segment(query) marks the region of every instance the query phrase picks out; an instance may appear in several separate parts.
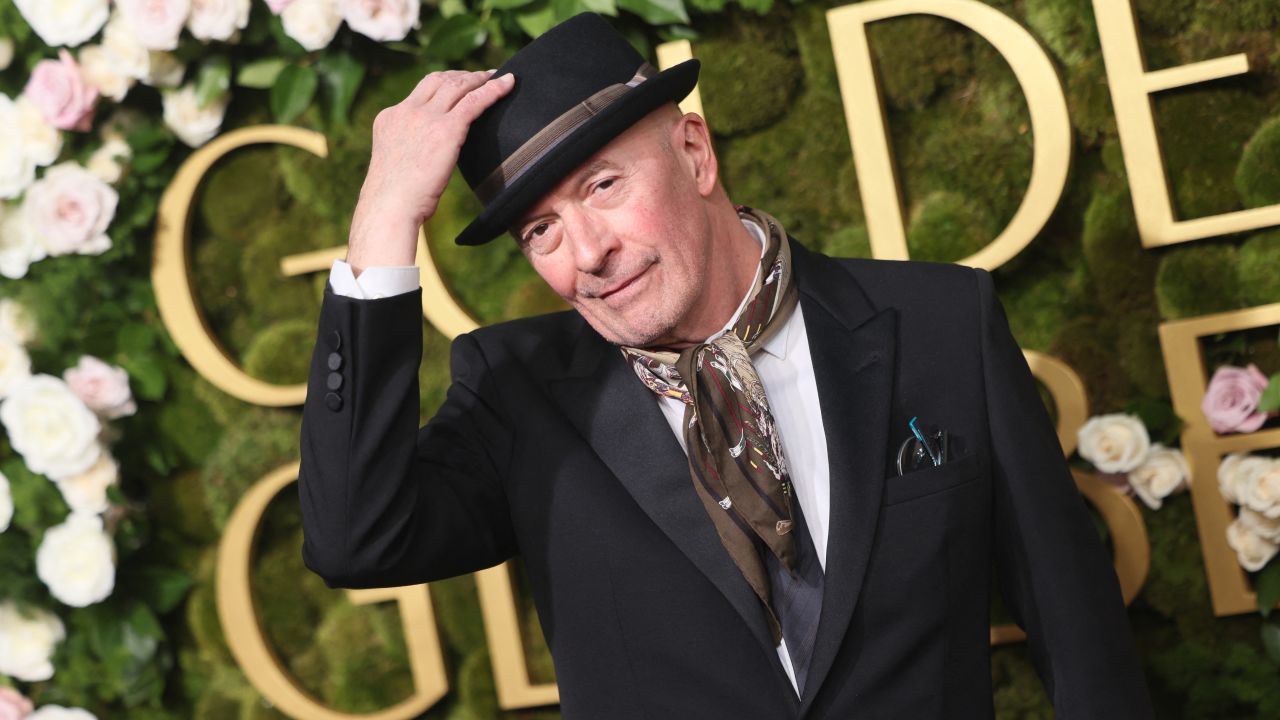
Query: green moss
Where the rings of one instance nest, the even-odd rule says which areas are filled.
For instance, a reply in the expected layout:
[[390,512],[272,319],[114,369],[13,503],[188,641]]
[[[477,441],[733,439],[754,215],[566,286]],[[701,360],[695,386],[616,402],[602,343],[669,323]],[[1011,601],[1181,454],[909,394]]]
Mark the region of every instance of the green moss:
[[332,707],[348,712],[369,712],[395,704],[413,694],[413,686],[397,607],[385,604],[354,606],[344,603],[333,606],[316,630],[315,641],[327,663],[329,671],[324,697]]
[[[1107,76],[1100,56],[1092,55],[1073,65],[1065,80],[1065,91],[1067,95],[1070,120],[1078,135],[1081,144],[1087,147],[1095,146],[1107,138],[1116,136],[1117,132]],[[1124,166],[1120,165],[1121,173]]]
[[835,257],[855,257],[868,258],[872,256],[868,229],[862,224],[844,226],[836,230],[825,238],[820,244],[824,252]]
[[1219,82],[1213,86],[1193,87],[1158,94],[1152,97],[1161,147],[1175,205],[1175,216],[1180,219],[1190,219],[1233,211],[1240,208],[1240,199],[1232,182],[1243,148],[1267,113],[1266,106],[1256,94]]
[[1025,19],[1036,37],[1045,43],[1060,62],[1072,68],[1089,58],[1096,58],[1100,51],[1100,43],[1097,32],[1097,25],[1090,0],[1027,0],[1025,4]]
[[210,513],[216,526],[221,530],[233,509],[247,490],[268,473],[288,463],[296,462],[298,439],[298,415],[294,412],[255,407],[251,412],[245,414],[241,423],[227,429],[205,468],[202,477]]
[[309,677],[300,672],[292,660],[304,653],[315,641],[316,628],[328,610],[343,600],[342,593],[326,587],[322,579],[304,567],[301,557],[302,533],[300,529],[261,549],[255,554],[251,581],[261,627],[269,642],[293,673],[309,691],[315,692],[321,687],[324,676],[319,674]]
[[1280,230],[1272,230],[1249,237],[1239,248],[1237,264],[1237,278],[1241,300],[1244,305],[1259,305],[1280,302]]
[[212,451],[221,432],[217,419],[196,390],[199,376],[195,372],[183,371],[169,375],[169,385],[165,401],[159,408],[159,427],[181,429],[168,435],[182,455],[185,462],[193,466],[201,465]]
[[954,262],[973,254],[995,239],[998,229],[985,209],[959,193],[940,191],[926,196],[911,212],[907,232],[908,245],[912,259],[940,262]]
[[458,655],[465,656],[484,647],[486,642],[474,576],[460,576],[431,583],[430,591],[438,627],[446,644]]
[[263,217],[271,215],[281,202],[287,197],[274,151],[268,145],[252,145],[233,151],[212,166],[206,176],[197,200],[199,215],[209,233],[215,236],[245,240],[250,231]]
[[870,24],[867,33],[884,101],[892,107],[902,109],[919,109],[924,107],[942,87],[955,85],[970,74],[970,32],[953,22],[932,16],[912,15]]
[[741,13],[733,13],[733,20],[718,26],[696,44],[696,53],[702,64],[699,76],[699,85],[708,121],[719,135],[730,136],[767,127],[779,119],[802,86],[803,72],[795,46],[794,36],[789,33],[778,33],[778,18],[760,19]]
[[1261,125],[1246,144],[1235,174],[1235,186],[1245,207],[1254,208],[1280,203],[1280,116],[1268,120]]
[[1142,248],[1137,233],[1131,201],[1126,186],[1098,187],[1085,213],[1082,240],[1084,257],[1093,280],[1093,289],[1097,294],[1098,306],[1111,311],[1122,311],[1150,307],[1152,299],[1151,287],[1155,272],[1155,257]]
[[160,482],[152,483],[147,501],[157,526],[171,530],[185,540],[208,544],[216,541],[218,537],[207,510],[199,469],[193,468]]
[[457,677],[459,700],[476,718],[489,718],[498,716],[497,700],[490,658],[487,648],[482,647],[467,655],[458,669]]
[[278,384],[298,383],[307,381],[311,357],[309,352],[299,352],[304,348],[309,348],[316,340],[316,322],[310,318],[276,322],[257,334],[245,354],[245,372],[255,378]]
[[1200,242],[1193,244],[1171,247],[1161,258],[1156,278],[1156,296],[1161,315],[1168,320],[1189,317],[1234,309],[1240,306],[1240,289],[1236,281],[1237,248],[1233,244]]

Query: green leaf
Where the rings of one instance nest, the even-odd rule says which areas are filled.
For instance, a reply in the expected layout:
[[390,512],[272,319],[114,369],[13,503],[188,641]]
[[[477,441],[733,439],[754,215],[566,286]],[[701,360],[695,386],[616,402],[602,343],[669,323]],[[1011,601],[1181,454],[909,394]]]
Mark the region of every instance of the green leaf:
[[445,60],[459,60],[483,44],[488,34],[478,17],[471,15],[457,15],[446,20],[438,26],[432,35],[426,49],[428,55]]
[[1261,396],[1259,402],[1258,409],[1265,412],[1270,412],[1280,410],[1280,373],[1271,376],[1268,384]]
[[155,358],[149,355],[126,356],[120,364],[130,373],[130,384],[138,398],[150,400],[157,400],[163,397],[167,384],[167,380],[163,368]]
[[461,14],[465,14],[468,10],[464,0],[442,0],[439,7],[441,17],[446,19]]
[[555,12],[551,4],[547,3],[539,8],[518,14],[516,18],[517,24],[532,38],[536,38],[551,28],[555,23]]
[[365,66],[348,53],[336,53],[322,57],[318,64],[321,79],[323,83],[325,103],[330,124],[339,127],[346,127],[351,105],[365,75]]
[[140,566],[136,565],[122,569],[120,576],[120,587],[128,596],[141,598],[153,611],[162,614],[167,613],[178,605],[186,595],[193,583],[192,577],[183,571],[171,568]]
[[261,89],[271,88],[280,74],[288,64],[286,60],[279,58],[268,58],[248,63],[240,68],[236,76],[236,84],[240,86]]
[[230,83],[230,61],[225,55],[217,55],[204,62],[201,66],[196,79],[197,106],[202,109],[219,96],[228,90]]
[[690,20],[683,4],[683,0],[619,0],[618,6],[641,17],[651,25],[672,24],[676,23],[689,24]]
[[1273,622],[1266,622],[1262,624],[1261,633],[1262,642],[1267,654],[1273,662],[1280,664],[1280,624]]
[[308,66],[289,65],[281,72],[271,90],[270,103],[273,115],[279,123],[289,123],[304,111],[311,103],[317,90],[318,78],[315,70]]
[[534,0],[485,0],[482,7],[488,9],[508,10],[526,6],[536,1]]
[[1280,598],[1280,560],[1269,563],[1261,569],[1255,579],[1254,584],[1259,610],[1263,617],[1267,617],[1275,607]]
[[618,13],[616,0],[579,0],[580,6],[583,10],[589,11],[604,15],[613,16],[617,16]]

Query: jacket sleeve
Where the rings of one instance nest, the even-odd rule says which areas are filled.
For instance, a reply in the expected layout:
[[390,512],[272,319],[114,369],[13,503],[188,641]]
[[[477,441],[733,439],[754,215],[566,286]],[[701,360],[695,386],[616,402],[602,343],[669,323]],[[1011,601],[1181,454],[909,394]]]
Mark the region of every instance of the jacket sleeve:
[[1059,718],[1066,720],[1139,720],[1154,716],[1111,558],[1098,534],[1072,477],[1055,430],[1024,355],[1012,335],[990,273],[976,267],[981,320],[981,351],[992,455],[995,565],[1001,592],[1009,610],[1027,634],[1033,663]]
[[304,535],[303,563],[332,587],[365,588],[418,584],[498,565],[517,552],[503,485],[510,448],[510,429],[489,400],[487,363],[476,341],[467,334],[454,339],[451,354],[452,381],[441,409],[420,429],[418,370],[422,359],[421,289],[379,299],[359,299],[338,294],[326,284],[300,428],[300,466],[298,484]]

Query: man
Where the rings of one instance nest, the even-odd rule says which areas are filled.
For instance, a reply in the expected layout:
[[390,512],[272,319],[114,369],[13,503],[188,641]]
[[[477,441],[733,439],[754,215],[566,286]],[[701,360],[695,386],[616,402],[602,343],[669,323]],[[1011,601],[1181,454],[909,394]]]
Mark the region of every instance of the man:
[[[521,554],[556,668],[563,713],[567,718],[987,718],[993,715],[988,638],[991,564],[1060,718],[1144,718],[1152,715],[1114,572],[1072,481],[1055,433],[986,271],[938,263],[831,259],[804,249],[766,212],[730,202],[721,185],[706,123],[675,107],[696,82],[697,60],[658,73],[597,15],[582,13],[545,33],[492,73],[434,72],[375,122],[373,156],[353,223],[347,260],[336,262],[324,297],[302,426],[300,488],[305,534],[303,561],[335,588],[417,584],[485,568]],[[509,231],[538,274],[575,309],[479,329],[454,341],[451,385],[442,408],[424,428],[417,428],[422,319],[414,256],[417,227],[433,213],[455,161],[486,208],[457,239],[474,245]]]

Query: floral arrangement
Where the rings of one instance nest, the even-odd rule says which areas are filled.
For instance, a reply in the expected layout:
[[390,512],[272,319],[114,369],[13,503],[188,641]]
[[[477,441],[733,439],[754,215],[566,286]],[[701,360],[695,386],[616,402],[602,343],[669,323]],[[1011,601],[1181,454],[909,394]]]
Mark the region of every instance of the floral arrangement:
[[1111,413],[1092,417],[1080,427],[1077,434],[1079,455],[1093,464],[1105,479],[1137,497],[1152,510],[1159,510],[1164,499],[1176,491],[1188,488],[1192,478],[1182,450],[1151,441],[1147,427],[1138,415],[1129,413]]
[[[137,410],[125,371],[86,354],[60,377],[33,372],[26,346],[36,335],[28,311],[11,299],[0,299],[0,419],[10,444],[30,472],[42,475],[55,485],[69,511],[62,521],[44,529],[35,557],[36,574],[54,600],[71,607],[85,607],[105,600],[115,588],[116,557],[110,531],[114,521],[109,489],[118,484],[119,468],[108,447],[114,436],[109,421],[133,414]],[[66,628],[57,614],[41,607],[22,607],[11,599],[0,600],[0,673],[27,682],[46,680],[55,674],[51,659],[57,644],[66,637]],[[37,527],[13,528],[15,509],[9,478],[0,472],[0,533],[31,531]],[[93,717],[84,710],[65,710],[62,714],[44,710],[30,717]],[[12,692],[0,696],[0,708],[13,698]]]

